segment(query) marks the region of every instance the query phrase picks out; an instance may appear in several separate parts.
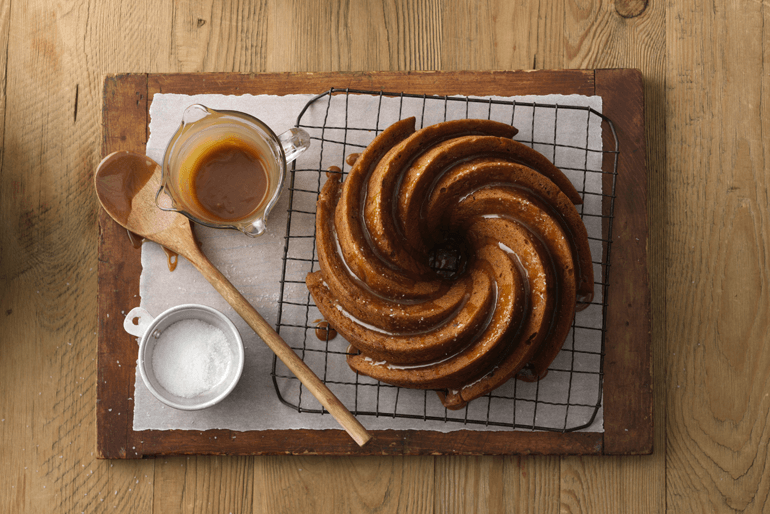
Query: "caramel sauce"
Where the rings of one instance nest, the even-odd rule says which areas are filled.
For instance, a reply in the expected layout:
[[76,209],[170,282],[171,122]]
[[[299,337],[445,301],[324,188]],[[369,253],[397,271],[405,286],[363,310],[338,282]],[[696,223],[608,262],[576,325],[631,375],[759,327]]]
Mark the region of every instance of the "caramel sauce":
[[315,330],[316,337],[320,340],[325,341],[334,339],[337,335],[337,331],[329,325],[328,321],[316,320],[317,326]]
[[[175,252],[165,247],[161,246],[163,250],[167,257],[167,261],[169,271],[173,272],[176,268],[178,263],[178,254]],[[128,239],[132,245],[135,249],[139,249],[145,241],[146,239],[139,235],[127,230]],[[200,248],[200,243],[198,242],[196,237],[196,242]]]
[[162,248],[165,253],[167,257],[167,262],[169,271],[173,272],[176,268],[178,263],[178,254],[175,252],[167,248],[162,246]]
[[[132,210],[133,199],[136,195],[147,183],[155,172],[157,164],[142,155],[119,152],[110,157],[101,167],[101,172],[96,176],[95,184],[100,200],[119,223],[126,224]],[[132,246],[137,249],[141,247],[145,239],[141,236],[127,229],[127,236]],[[178,255],[172,251],[162,247],[168,258],[168,266],[170,271],[174,271],[177,265]]]
[[576,306],[575,310],[578,312],[584,310],[591,305],[594,297],[594,292],[592,291],[587,294],[582,294],[578,293],[577,295]]
[[360,153],[350,153],[346,158],[346,163],[351,166],[353,166],[360,156]]
[[218,222],[238,221],[247,218],[262,205],[269,187],[269,178],[264,159],[256,149],[240,139],[229,138],[211,145],[203,151],[193,164],[191,174],[192,192],[196,202],[210,220]]
[[147,183],[154,174],[157,164],[142,155],[119,152],[114,154],[100,166],[102,170],[96,177],[95,186],[100,199],[107,211],[122,225],[126,225],[132,209],[133,198]]

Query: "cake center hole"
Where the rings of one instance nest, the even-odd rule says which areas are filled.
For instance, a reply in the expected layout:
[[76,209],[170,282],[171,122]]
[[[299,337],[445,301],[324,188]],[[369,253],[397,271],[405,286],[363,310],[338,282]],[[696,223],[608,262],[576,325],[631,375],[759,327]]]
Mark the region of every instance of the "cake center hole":
[[429,266],[440,276],[447,279],[454,279],[462,275],[466,268],[467,264],[467,257],[464,244],[461,241],[451,238],[433,248],[429,255]]

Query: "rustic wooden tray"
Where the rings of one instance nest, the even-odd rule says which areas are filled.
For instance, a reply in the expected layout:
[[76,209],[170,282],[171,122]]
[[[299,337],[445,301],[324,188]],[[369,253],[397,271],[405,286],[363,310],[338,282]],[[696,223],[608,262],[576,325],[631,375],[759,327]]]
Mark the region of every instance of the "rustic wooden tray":
[[[603,97],[603,113],[613,121],[621,149],[616,182],[604,366],[604,433],[506,432],[457,431],[448,433],[418,430],[373,431],[373,441],[361,449],[342,430],[283,430],[240,432],[225,430],[133,431],[133,397],[137,348],[134,338],[123,332],[121,312],[138,302],[141,253],[132,248],[124,230],[111,220],[103,210],[99,210],[97,448],[100,458],[140,458],[148,456],[179,454],[309,454],[332,455],[538,454],[651,454],[653,436],[650,313],[647,256],[648,225],[642,76],[637,70],[614,70],[515,71],[507,72],[391,72],[242,74],[145,74],[108,76],[104,82],[102,155],[121,149],[144,153],[148,136],[149,108],[154,93],[288,94],[320,93],[333,87],[447,95],[490,95],[595,94]],[[604,163],[611,172],[613,163]]]

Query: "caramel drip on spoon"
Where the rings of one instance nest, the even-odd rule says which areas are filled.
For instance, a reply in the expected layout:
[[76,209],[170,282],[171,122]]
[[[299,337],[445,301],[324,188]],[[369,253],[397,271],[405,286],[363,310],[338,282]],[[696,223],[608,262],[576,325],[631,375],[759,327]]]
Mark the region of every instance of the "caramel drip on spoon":
[[[138,192],[142,190],[155,172],[156,163],[140,155],[119,152],[107,158],[102,167],[102,171],[96,178],[95,184],[99,196],[109,210],[121,224],[126,224],[132,211],[133,201]],[[178,262],[178,254],[162,246],[168,258],[168,267],[170,271],[174,271]],[[137,234],[127,229],[127,236],[132,246],[137,249],[141,247],[145,239]]]

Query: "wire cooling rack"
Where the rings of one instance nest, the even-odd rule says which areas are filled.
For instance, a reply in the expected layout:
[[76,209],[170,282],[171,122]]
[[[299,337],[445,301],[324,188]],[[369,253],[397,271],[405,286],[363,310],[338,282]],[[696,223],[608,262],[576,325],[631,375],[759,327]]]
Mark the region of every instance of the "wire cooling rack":
[[[590,427],[602,407],[603,365],[612,226],[619,148],[613,122],[592,107],[509,99],[419,95],[333,88],[309,101],[298,117],[296,125],[311,133],[312,148],[292,164],[289,187],[290,192],[280,289],[277,331],[355,415],[412,419],[417,430],[424,421],[461,425],[567,432]],[[329,166],[338,166],[345,177],[350,167],[344,157],[362,151],[374,137],[393,122],[414,114],[418,128],[449,119],[486,118],[509,123],[520,130],[515,139],[545,154],[572,180],[585,202],[577,207],[588,230],[594,266],[595,297],[586,309],[577,313],[565,345],[544,379],[533,384],[514,379],[458,411],[449,411],[441,405],[433,391],[402,389],[355,373],[346,365],[347,342],[340,336],[331,339],[319,323],[322,317],[304,283],[305,275],[318,269],[315,241],[315,204]],[[324,414],[325,410],[277,358],[273,358],[272,379],[280,401],[300,412]],[[599,141],[588,136],[599,132]]]

